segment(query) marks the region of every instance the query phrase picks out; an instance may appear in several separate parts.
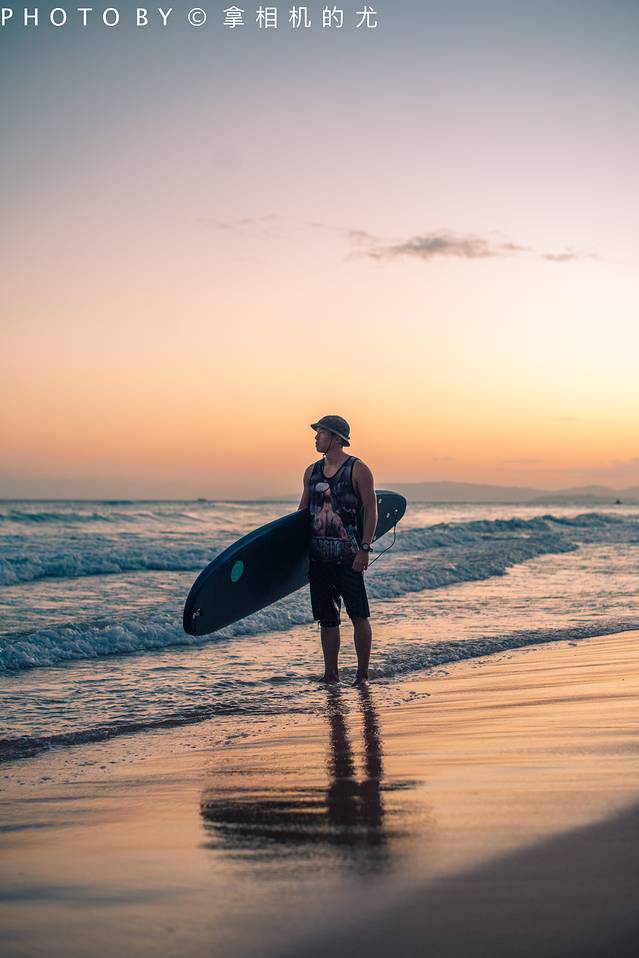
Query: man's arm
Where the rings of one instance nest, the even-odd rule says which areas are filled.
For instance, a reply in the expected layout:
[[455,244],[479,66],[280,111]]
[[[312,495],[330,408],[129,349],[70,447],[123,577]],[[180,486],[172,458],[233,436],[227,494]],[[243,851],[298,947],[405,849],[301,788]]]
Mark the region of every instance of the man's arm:
[[371,544],[377,527],[378,517],[377,500],[375,492],[372,472],[366,464],[359,460],[353,468],[353,480],[356,490],[359,494],[362,501],[363,524],[362,541]]
[[310,504],[310,489],[309,487],[311,471],[312,473],[313,463],[306,468],[303,479],[303,493],[298,507],[298,511],[301,509],[308,508]]

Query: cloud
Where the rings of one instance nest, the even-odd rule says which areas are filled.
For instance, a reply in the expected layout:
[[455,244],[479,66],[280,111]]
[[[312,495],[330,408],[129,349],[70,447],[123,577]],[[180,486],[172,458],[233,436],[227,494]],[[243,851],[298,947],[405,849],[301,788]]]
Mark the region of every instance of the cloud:
[[531,464],[540,463],[544,461],[543,459],[535,458],[511,458],[509,459],[501,459],[500,462],[507,464],[520,464],[527,465]]
[[345,234],[356,249],[355,254],[379,260],[388,260],[400,257],[409,257],[426,262],[439,257],[448,257],[472,260],[512,256],[524,253],[535,254],[548,261],[563,262],[584,258],[599,258],[593,254],[570,249],[560,253],[538,253],[531,247],[517,242],[473,234],[462,234],[447,230],[441,230],[417,234],[402,241],[390,242],[375,236],[367,231],[356,228],[333,228],[320,223],[312,223],[317,228],[334,229]]
[[233,230],[238,231],[251,226],[258,226],[264,223],[279,221],[280,217],[275,214],[267,214],[267,215],[256,217],[246,217],[240,218],[234,221],[222,221],[212,217],[197,217],[196,222],[212,226],[221,230]]
[[367,231],[355,229],[349,229],[347,232],[352,243],[356,245],[372,245],[380,242],[379,238],[375,237]]
[[[599,259],[598,255],[574,249],[567,249],[562,252],[538,252],[531,247],[503,238],[497,230],[490,235],[465,234],[443,229],[415,235],[403,240],[391,241],[360,228],[336,226],[321,222],[306,220],[305,226],[342,235],[347,239],[352,249],[346,259],[364,257],[380,260],[389,260],[400,257],[409,257],[425,262],[444,257],[471,260],[505,257],[529,253],[549,262],[568,262],[584,258]],[[212,226],[220,230],[241,232],[282,220],[276,213],[257,217],[244,217],[231,221],[224,221],[211,217],[197,217],[196,222]],[[270,237],[271,233],[263,232],[259,235]]]
[[354,246],[373,246],[383,243],[382,239],[365,230],[354,228],[333,226],[328,224],[316,221],[307,221],[306,225],[315,229],[319,229],[339,234],[345,236]]
[[572,250],[567,250],[562,253],[546,253],[540,254],[540,258],[553,262],[566,262],[581,259],[600,259],[600,257],[595,254],[584,251]]
[[[387,259],[403,256],[407,256],[426,261],[439,257],[454,257],[468,259],[477,259],[511,255],[521,252],[528,252],[530,248],[512,242],[496,243],[480,236],[472,235],[459,235],[448,232],[434,232],[414,236],[402,242],[386,245],[369,245],[365,255],[377,259]],[[349,234],[364,237],[368,235],[361,231],[351,230]]]
[[562,262],[570,261],[578,258],[578,254],[567,252],[559,254],[548,253],[541,254],[541,258],[547,260],[547,261]]

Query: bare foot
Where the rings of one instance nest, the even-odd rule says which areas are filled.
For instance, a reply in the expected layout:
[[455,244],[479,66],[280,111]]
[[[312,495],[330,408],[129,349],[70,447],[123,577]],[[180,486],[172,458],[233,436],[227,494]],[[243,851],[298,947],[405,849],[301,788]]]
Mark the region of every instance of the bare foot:
[[367,686],[369,683],[368,673],[362,674],[358,673],[355,679],[352,684],[354,686]]
[[327,683],[331,683],[340,682],[338,673],[326,671],[322,677],[317,681]]

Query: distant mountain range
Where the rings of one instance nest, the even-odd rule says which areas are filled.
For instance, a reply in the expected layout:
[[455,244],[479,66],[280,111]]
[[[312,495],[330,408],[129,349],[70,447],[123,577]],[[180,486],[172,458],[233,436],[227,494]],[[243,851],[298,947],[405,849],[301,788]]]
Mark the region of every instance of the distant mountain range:
[[604,486],[588,486],[567,488],[551,491],[537,489],[529,487],[505,486],[444,481],[434,482],[379,484],[381,488],[389,488],[401,493],[410,501],[451,502],[511,502],[535,504],[557,503],[596,504],[614,503],[617,501],[639,503],[639,486],[617,490]]
[[[585,505],[614,504],[618,500],[623,504],[639,504],[639,486],[620,489],[616,490],[605,486],[588,486],[568,488],[551,491],[525,487],[467,483],[450,481],[405,483],[380,481],[376,483],[378,488],[387,489],[401,493],[410,502],[442,502],[521,503],[538,505],[547,504],[581,504]],[[279,498],[283,500],[299,499],[299,494]]]

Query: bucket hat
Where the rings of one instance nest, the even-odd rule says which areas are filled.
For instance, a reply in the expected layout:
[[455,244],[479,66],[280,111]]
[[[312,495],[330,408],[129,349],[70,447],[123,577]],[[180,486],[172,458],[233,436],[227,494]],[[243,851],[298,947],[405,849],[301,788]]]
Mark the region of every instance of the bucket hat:
[[320,429],[324,429],[335,434],[344,440],[344,445],[349,446],[350,427],[347,421],[340,416],[332,415],[326,415],[316,422],[311,424],[311,428],[316,430]]

